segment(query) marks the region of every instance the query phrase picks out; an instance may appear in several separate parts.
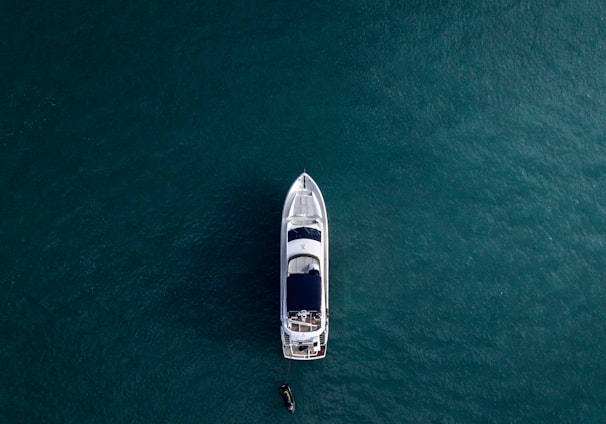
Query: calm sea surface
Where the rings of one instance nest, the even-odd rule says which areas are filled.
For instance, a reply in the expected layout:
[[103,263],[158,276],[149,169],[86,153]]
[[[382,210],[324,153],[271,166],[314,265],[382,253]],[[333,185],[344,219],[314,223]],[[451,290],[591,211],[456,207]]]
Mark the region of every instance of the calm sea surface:
[[[223,1],[20,2],[8,0],[0,15],[0,423],[604,423],[606,414],[606,4],[596,1],[339,1],[335,2]],[[290,184],[306,168],[324,192],[331,224],[331,336],[326,360],[294,364],[288,377],[298,405],[294,417],[283,408],[278,387],[287,377],[288,363],[281,357],[279,327],[279,229],[282,204]]]

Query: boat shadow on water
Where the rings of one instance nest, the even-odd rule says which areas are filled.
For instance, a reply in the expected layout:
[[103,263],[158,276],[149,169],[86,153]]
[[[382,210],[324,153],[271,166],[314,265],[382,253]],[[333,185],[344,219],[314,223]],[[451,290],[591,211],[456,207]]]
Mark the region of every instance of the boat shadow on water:
[[280,222],[283,188],[256,182],[245,187],[236,187],[232,190],[225,190],[215,205],[208,205],[210,219],[206,221],[201,217],[192,245],[188,247],[187,262],[182,266],[183,272],[172,287],[168,287],[165,299],[167,312],[176,325],[199,332],[204,341],[246,343],[253,349],[267,350],[279,344],[279,258]]

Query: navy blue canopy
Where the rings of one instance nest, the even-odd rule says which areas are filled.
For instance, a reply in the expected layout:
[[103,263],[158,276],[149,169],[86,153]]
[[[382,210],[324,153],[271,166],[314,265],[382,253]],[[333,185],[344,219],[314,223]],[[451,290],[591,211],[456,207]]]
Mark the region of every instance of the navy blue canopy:
[[287,311],[298,311],[303,310],[316,311],[320,310],[321,304],[321,277],[316,274],[291,274],[287,279]]

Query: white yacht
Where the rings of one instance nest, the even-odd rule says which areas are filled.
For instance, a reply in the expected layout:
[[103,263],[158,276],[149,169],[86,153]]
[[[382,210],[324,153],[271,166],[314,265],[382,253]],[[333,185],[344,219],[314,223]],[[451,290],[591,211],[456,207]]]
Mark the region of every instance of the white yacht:
[[305,171],[295,181],[288,192],[283,209],[281,233],[281,272],[280,276],[281,316],[281,337],[283,354],[285,358],[297,360],[312,360],[324,358],[326,354],[329,325],[329,285],[328,222],[324,200],[321,192],[314,180]]

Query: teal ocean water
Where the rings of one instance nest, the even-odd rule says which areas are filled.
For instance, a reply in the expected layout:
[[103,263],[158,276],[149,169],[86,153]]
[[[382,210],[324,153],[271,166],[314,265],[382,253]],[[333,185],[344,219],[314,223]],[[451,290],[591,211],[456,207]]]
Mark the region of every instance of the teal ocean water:
[[[0,423],[606,423],[606,4],[595,1],[349,1],[296,3],[275,1],[59,2],[4,2],[0,15],[0,150]],[[293,417],[284,409],[277,387],[286,380],[288,364],[281,356],[279,326],[279,235],[281,206],[289,186],[305,168],[323,190],[331,225],[331,332],[326,360],[294,364],[288,377],[298,406]]]

